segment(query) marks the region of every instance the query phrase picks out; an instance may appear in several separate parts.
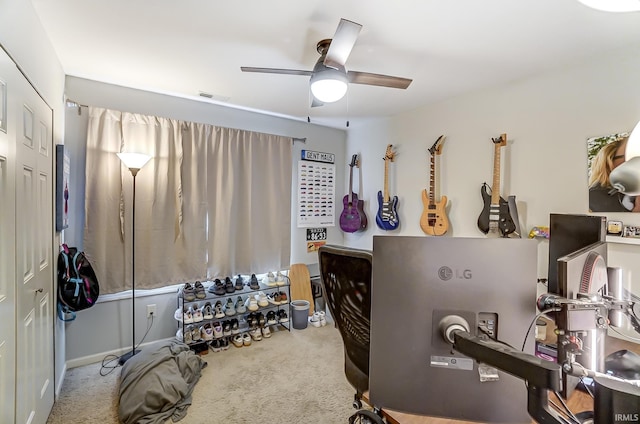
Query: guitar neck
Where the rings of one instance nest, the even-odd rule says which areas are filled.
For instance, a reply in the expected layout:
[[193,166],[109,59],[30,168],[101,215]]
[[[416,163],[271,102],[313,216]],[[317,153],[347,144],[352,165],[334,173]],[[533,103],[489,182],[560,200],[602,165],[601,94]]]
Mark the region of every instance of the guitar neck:
[[353,191],[352,187],[353,173],[353,166],[351,166],[350,169],[349,191],[349,196],[348,200],[349,204],[351,204],[353,199]]
[[429,200],[429,204],[432,204],[431,205],[435,203],[435,159],[434,155],[431,155],[430,160],[430,179]]
[[495,205],[499,204],[500,198],[500,180],[501,158],[501,144],[494,144],[494,157],[493,178],[491,198],[491,204]]
[[388,202],[390,199],[388,187],[388,166],[389,160],[385,158],[384,164],[385,168],[384,169],[384,183],[383,198],[384,202]]

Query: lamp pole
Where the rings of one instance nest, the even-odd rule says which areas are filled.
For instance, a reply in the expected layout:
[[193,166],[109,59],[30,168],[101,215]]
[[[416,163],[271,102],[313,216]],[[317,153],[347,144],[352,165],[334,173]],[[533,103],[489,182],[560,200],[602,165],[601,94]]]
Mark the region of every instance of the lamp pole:
[[129,359],[139,352],[135,347],[136,338],[135,337],[135,231],[136,215],[135,211],[136,205],[136,177],[139,171],[147,162],[150,158],[150,156],[137,153],[119,153],[118,155],[122,162],[127,166],[131,173],[133,178],[132,205],[132,344],[131,351],[121,356],[119,360],[119,364],[122,365]]

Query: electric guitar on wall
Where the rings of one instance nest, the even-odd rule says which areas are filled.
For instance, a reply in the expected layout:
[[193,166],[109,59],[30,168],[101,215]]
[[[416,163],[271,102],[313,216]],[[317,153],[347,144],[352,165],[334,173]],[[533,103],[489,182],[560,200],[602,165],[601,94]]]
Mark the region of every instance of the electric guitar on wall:
[[366,227],[366,218],[364,215],[363,206],[363,201],[358,199],[358,194],[353,192],[353,171],[354,167],[358,166],[358,154],[353,154],[350,165],[349,193],[343,197],[343,203],[344,207],[339,219],[340,227],[344,232],[352,233],[360,230],[363,228],[362,219],[364,218],[365,222],[364,226]]
[[378,192],[378,203],[379,205],[376,217],[376,222],[379,228],[383,230],[396,230],[399,226],[399,219],[397,213],[397,208],[398,200],[397,196],[390,198],[388,187],[388,174],[389,162],[393,162],[395,154],[390,143],[386,149],[384,160],[384,193],[381,191]]
[[442,134],[429,150],[430,155],[430,182],[429,191],[425,190],[422,191],[422,201],[424,206],[420,221],[420,225],[422,229],[426,234],[434,236],[440,236],[445,234],[449,227],[449,222],[446,213],[445,208],[447,204],[447,196],[441,196],[441,200],[438,202],[435,201],[435,155],[440,155],[444,137]]
[[[500,138],[492,138],[494,146],[493,184],[491,189],[485,182],[481,188],[481,194],[484,204],[483,209],[478,219],[478,228],[484,233],[492,237],[507,237],[516,230],[516,226],[512,218],[509,208],[508,202],[503,199],[500,195],[500,161],[501,147],[505,146],[507,141],[507,134],[501,134]],[[492,192],[489,195],[488,191]]]

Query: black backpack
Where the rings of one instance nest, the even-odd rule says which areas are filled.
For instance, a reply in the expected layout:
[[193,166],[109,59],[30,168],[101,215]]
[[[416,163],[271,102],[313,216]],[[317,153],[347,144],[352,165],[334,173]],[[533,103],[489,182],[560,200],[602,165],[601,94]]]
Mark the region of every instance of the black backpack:
[[93,268],[83,252],[79,252],[77,248],[62,244],[58,259],[58,314],[60,319],[64,321],[73,321],[76,317],[76,311],[86,309],[95,305],[99,295],[99,286],[97,278]]

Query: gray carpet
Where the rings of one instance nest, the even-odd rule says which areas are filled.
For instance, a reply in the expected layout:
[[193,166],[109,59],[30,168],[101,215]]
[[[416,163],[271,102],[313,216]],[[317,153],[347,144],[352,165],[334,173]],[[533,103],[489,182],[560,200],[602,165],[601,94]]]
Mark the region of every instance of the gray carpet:
[[[354,410],[351,405],[355,391],[347,381],[344,372],[344,351],[339,333],[330,322],[327,326],[318,328],[310,326],[304,330],[280,331],[274,332],[271,338],[253,342],[251,346],[238,348],[231,345],[228,350],[215,353],[211,351],[202,357],[208,364],[194,390],[193,401],[182,424],[227,423],[291,424],[296,423],[347,423]],[[67,372],[59,398],[54,405],[47,424],[99,423],[103,424],[118,423],[118,393],[120,368],[105,377],[100,375],[100,363],[72,369]]]

